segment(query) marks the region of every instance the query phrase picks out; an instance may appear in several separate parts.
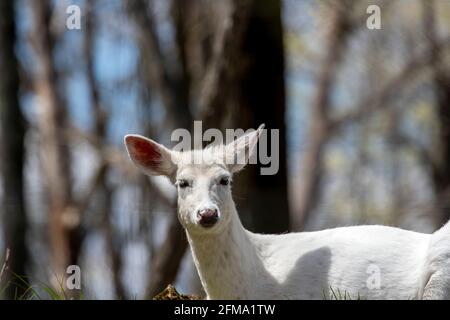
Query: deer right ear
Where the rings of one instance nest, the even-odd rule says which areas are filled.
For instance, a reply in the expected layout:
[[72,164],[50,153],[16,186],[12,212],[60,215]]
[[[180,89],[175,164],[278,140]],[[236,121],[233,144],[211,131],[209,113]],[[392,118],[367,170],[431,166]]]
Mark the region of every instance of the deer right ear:
[[130,158],[137,166],[147,174],[156,176],[161,175],[172,177],[176,170],[176,165],[173,159],[174,155],[173,151],[170,150],[152,140],[139,135],[125,135],[124,141]]

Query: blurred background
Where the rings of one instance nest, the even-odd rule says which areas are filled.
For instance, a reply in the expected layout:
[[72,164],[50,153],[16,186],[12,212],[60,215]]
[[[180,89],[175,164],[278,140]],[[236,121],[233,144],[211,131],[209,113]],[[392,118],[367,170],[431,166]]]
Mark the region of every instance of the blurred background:
[[[65,281],[67,265],[78,265],[81,269],[82,290],[66,291],[66,297],[93,299],[149,299],[172,282],[182,293],[203,294],[182,229],[176,218],[175,188],[162,178],[148,178],[135,170],[123,147],[123,136],[128,133],[143,134],[171,147],[170,134],[176,128],[192,128],[194,120],[203,120],[203,128],[255,128],[263,122],[268,129],[280,129],[280,170],[274,176],[261,176],[257,165],[248,166],[235,180],[233,194],[245,228],[261,233],[313,230],[357,224],[383,224],[431,233],[450,219],[450,4],[449,0],[331,1],[285,0],[165,0],[97,1],[1,0],[0,9],[0,296],[4,298],[47,298],[45,285],[56,288]],[[367,8],[375,3],[380,9],[381,29],[367,28]],[[80,28],[72,28],[78,9],[81,16]],[[25,281],[37,291],[34,295]]]

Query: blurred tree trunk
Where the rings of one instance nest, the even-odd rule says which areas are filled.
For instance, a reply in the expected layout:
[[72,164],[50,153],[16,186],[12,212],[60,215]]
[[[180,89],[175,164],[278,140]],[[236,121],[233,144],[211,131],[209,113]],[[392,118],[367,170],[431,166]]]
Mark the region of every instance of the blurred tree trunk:
[[[279,159],[279,171],[274,175],[261,175],[259,165],[250,165],[235,177],[233,193],[244,226],[251,230],[266,233],[276,233],[288,231],[289,225],[289,208],[287,192],[285,109],[284,60],[283,35],[281,17],[281,1],[237,1],[229,0],[207,10],[199,16],[204,16],[207,11],[215,18],[215,26],[208,28],[214,30],[213,39],[209,41],[209,50],[204,50],[203,59],[204,66],[200,69],[203,73],[203,77],[194,75],[194,79],[201,78],[200,88],[196,91],[200,117],[203,121],[203,130],[211,128],[224,129],[228,128],[255,129],[261,124],[265,124],[267,129],[279,129]],[[196,33],[202,32],[203,36],[191,36],[190,39],[210,39],[204,28],[196,27]],[[200,45],[193,43],[189,52],[200,52],[191,48]],[[198,56],[196,60],[191,57],[191,61],[203,61]]]
[[250,128],[256,129],[260,124],[264,123],[268,132],[268,151],[271,156],[275,156],[275,150],[270,150],[271,139],[270,134],[271,129],[279,129],[278,153],[279,171],[273,175],[261,175],[260,171],[261,165],[250,165],[236,177],[236,182],[234,192],[239,213],[245,226],[253,231],[265,233],[279,233],[289,231],[289,206],[287,186],[287,167],[285,107],[285,70],[283,36],[281,16],[281,1],[264,0],[252,2],[247,15],[247,25],[244,30],[241,49],[233,62],[235,66],[236,79],[229,97],[232,106],[233,120],[232,126],[246,130]]
[[[192,128],[192,117],[189,107],[189,78],[185,69],[184,22],[184,11],[178,7],[186,3],[179,1],[174,1],[172,11],[175,27],[178,54],[180,61],[180,72],[174,74],[167,65],[167,62],[162,52],[155,26],[153,7],[153,2],[147,2],[140,0],[127,3],[127,11],[135,25],[138,44],[146,59],[141,59],[145,71],[144,80],[150,90],[155,90],[167,112],[165,129],[184,128]],[[151,298],[162,290],[169,284],[174,282],[183,256],[187,247],[187,242],[183,229],[178,221],[176,208],[169,218],[168,230],[160,248],[156,252],[152,252],[151,264],[145,297]]]
[[325,55],[318,75],[316,92],[310,113],[309,130],[302,163],[303,168],[301,176],[302,183],[299,196],[300,200],[299,207],[293,218],[293,229],[298,230],[303,229],[311,213],[315,210],[320,199],[320,189],[323,172],[323,156],[326,145],[331,135],[330,124],[331,95],[334,84],[334,80],[347,42],[346,40],[350,32],[350,15],[352,8],[351,3],[347,1],[343,4],[334,1],[332,7],[328,8],[330,11],[328,35],[324,49]]
[[[105,159],[102,147],[107,145],[107,134],[108,114],[106,108],[102,104],[99,90],[99,86],[94,73],[95,48],[96,22],[99,18],[95,13],[95,0],[87,3],[85,19],[84,55],[86,63],[86,72],[87,82],[89,90],[94,123],[93,135],[98,139],[99,144],[96,145],[98,157],[100,162],[97,174],[92,183],[91,188],[96,193],[99,209],[102,214],[102,224],[105,237],[106,249],[110,259],[113,283],[115,292],[114,296],[119,299],[127,299],[126,292],[122,278],[122,248],[121,241],[117,241],[118,236],[114,229],[114,225],[112,221],[112,196],[114,191],[108,183],[107,178],[110,170],[110,166]],[[84,201],[87,208],[88,197]]]
[[[41,159],[48,190],[49,204],[49,230],[52,264],[52,274],[56,275],[52,280],[53,287],[60,288],[65,286],[65,271],[68,266],[77,264],[81,244],[80,237],[80,214],[72,198],[70,167],[70,153],[64,133],[67,126],[67,116],[64,102],[58,88],[58,76],[53,59],[54,40],[50,24],[52,13],[50,1],[31,1],[34,22],[32,39],[36,54],[37,62],[40,66],[35,82],[35,88],[39,97],[38,101],[39,117],[38,122],[41,147]],[[77,292],[67,291],[70,296],[75,296]]]
[[438,132],[435,145],[433,145],[431,158],[433,163],[431,164],[432,172],[431,176],[437,200],[437,211],[436,224],[438,228],[450,219],[450,82],[449,69],[444,60],[443,52],[438,45],[437,21],[435,4],[434,0],[423,1],[424,17],[424,28],[428,43],[429,48],[432,73],[432,81],[438,125]]
[[[25,240],[27,225],[27,220],[24,203],[24,144],[25,126],[19,103],[19,80],[18,63],[14,51],[16,41],[14,1],[0,1],[0,8],[0,89],[0,126],[1,150],[0,154],[4,195],[2,207],[2,220],[4,229],[5,245],[10,251],[9,268],[4,276],[5,282],[0,283],[0,291],[6,286],[7,281],[13,281],[18,282],[13,275],[25,276],[28,256]],[[19,286],[9,285],[5,292],[5,297],[11,299],[22,296],[25,289]]]

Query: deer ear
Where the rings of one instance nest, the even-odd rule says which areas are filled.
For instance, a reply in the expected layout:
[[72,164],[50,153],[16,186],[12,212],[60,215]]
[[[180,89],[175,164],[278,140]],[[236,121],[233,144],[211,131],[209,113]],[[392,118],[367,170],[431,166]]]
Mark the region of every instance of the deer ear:
[[174,161],[174,152],[168,149],[152,140],[139,135],[126,135],[124,140],[129,156],[134,163],[145,173],[149,175],[156,175],[154,176],[162,175],[172,177],[176,170],[176,165]]
[[231,173],[237,172],[244,168],[249,161],[249,160],[254,154],[258,140],[261,135],[264,128],[264,124],[261,124],[258,129],[245,134],[234,141],[230,143],[225,146],[225,160],[228,167]]

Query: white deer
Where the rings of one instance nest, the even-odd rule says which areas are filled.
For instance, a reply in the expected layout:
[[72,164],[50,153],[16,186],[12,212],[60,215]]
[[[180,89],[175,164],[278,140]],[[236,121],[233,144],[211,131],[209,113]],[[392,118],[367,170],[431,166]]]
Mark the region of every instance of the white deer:
[[232,175],[243,168],[245,164],[229,164],[224,160],[227,155],[245,156],[246,161],[254,150],[262,130],[261,126],[257,131],[253,131],[220,148],[214,147],[183,152],[173,151],[147,138],[137,135],[126,135],[125,142],[129,155],[133,162],[148,175],[164,175],[174,182],[178,190],[178,203],[179,219],[186,231],[196,267],[208,299],[314,299],[333,298],[331,292],[339,292],[347,298],[361,297],[368,299],[450,299],[450,222],[432,234],[425,234],[384,226],[352,226],[319,231],[269,235],[252,233],[245,229],[241,223],[232,197],[231,186]]

